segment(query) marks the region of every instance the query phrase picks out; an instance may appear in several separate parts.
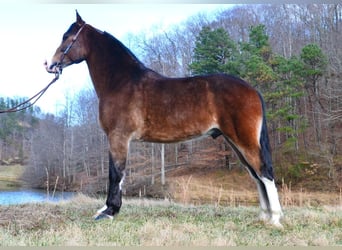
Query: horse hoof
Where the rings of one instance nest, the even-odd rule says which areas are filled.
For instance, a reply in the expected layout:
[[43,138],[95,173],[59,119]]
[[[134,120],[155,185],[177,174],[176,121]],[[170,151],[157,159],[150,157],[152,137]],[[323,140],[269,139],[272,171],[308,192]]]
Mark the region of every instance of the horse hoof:
[[278,221],[272,221],[272,220],[269,222],[270,226],[274,227],[276,229],[283,230],[284,228],[282,224]]
[[263,211],[262,210],[259,216],[259,220],[266,223],[267,222],[270,220],[270,216],[267,212]]
[[284,227],[279,221],[278,223],[274,223],[273,225],[276,229],[283,230],[284,228]]
[[103,213],[99,213],[101,214],[96,214],[94,217],[95,220],[108,219],[112,220],[113,218],[113,216]]

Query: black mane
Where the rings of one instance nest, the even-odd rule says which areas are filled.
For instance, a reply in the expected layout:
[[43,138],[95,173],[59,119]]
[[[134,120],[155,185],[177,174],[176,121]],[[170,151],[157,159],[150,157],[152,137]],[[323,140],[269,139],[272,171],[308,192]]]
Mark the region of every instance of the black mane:
[[131,57],[131,59],[144,68],[146,68],[145,67],[141,61],[132,53],[130,49],[129,49],[120,41],[108,32],[105,31],[104,30],[103,35],[107,38],[114,44],[119,48],[123,50],[124,53],[127,54]]

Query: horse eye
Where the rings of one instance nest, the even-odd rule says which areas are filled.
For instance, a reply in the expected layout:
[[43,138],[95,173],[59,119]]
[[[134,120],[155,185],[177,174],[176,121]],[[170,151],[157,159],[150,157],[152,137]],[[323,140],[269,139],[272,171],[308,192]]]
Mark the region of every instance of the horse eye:
[[64,41],[70,36],[67,35],[63,35],[62,41]]

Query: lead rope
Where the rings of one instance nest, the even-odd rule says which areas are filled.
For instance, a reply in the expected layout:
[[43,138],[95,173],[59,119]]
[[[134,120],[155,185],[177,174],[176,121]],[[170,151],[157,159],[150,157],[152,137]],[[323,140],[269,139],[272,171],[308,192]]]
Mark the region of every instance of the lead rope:
[[[5,110],[0,110],[0,114],[5,113],[12,113],[22,111],[27,109],[33,106],[43,95],[52,84],[58,80],[60,75],[62,72],[62,60],[63,62],[65,56],[71,48],[72,47],[83,28],[85,27],[86,23],[84,23],[78,31],[73,38],[71,42],[63,53],[60,62],[56,65],[58,70],[55,74],[55,78],[44,88],[36,94],[30,98],[23,102],[9,109]],[[30,101],[34,100],[32,103]]]
[[[0,114],[5,113],[12,113],[22,111],[27,109],[31,107],[38,101],[51,85],[59,79],[60,72],[55,73],[55,77],[49,84],[36,94],[30,98],[23,102],[9,109],[5,110],[0,110]],[[34,100],[32,103],[30,102],[33,100]],[[29,105],[26,105],[27,104]]]

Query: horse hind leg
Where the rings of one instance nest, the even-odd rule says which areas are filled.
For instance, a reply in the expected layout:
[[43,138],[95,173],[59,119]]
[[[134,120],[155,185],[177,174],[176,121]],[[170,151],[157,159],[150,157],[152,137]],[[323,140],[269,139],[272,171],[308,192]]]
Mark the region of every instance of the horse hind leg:
[[[271,212],[270,205],[268,197],[266,188],[264,184],[259,177],[253,177],[256,183],[259,196],[260,206],[261,211],[259,216],[260,220],[261,220],[265,222],[269,221],[271,217]],[[251,175],[253,176],[252,173]]]
[[283,215],[281,207],[279,200],[278,192],[276,187],[274,179],[272,162],[270,145],[269,141],[266,121],[265,112],[265,105],[263,99],[259,93],[262,106],[263,115],[261,128],[259,134],[259,138],[260,152],[259,156],[261,160],[261,174],[260,181],[264,184],[268,198],[269,203],[270,217],[270,223],[277,227],[282,228],[280,221],[280,219]]
[[260,208],[261,208],[260,219],[266,222],[268,222],[277,227],[281,228],[280,218],[282,215],[281,207],[279,202],[278,193],[274,182],[273,173],[271,178],[270,176],[271,170],[265,170],[265,167],[271,167],[265,165],[260,154],[260,150],[252,151],[255,153],[251,153],[251,150],[246,154],[241,148],[243,147],[238,147],[234,144],[231,143],[232,146],[242,162],[243,162],[251,176],[255,180],[259,196]]
[[260,219],[264,221],[268,221],[270,218],[270,206],[267,193],[266,188],[264,184],[261,180],[258,173],[257,172],[250,162],[253,162],[259,164],[259,160],[258,157],[254,156],[254,158],[250,153],[248,157],[243,153],[241,149],[226,136],[225,135],[226,142],[227,140],[238,156],[241,161],[245,166],[248,172],[252,178],[255,182],[256,183],[259,196],[260,207],[261,209]]
[[275,184],[274,179],[271,180],[265,177],[261,177],[261,180],[264,185],[266,189],[267,194],[269,203],[269,211],[270,215],[269,222],[273,225],[279,228],[283,227],[280,222],[280,218],[284,215],[283,214],[279,200],[278,192],[276,187]]
[[281,207],[279,202],[278,193],[274,181],[270,149],[267,132],[263,119],[260,119],[257,129],[252,133],[247,129],[243,130],[240,125],[240,130],[233,134],[231,129],[229,137],[227,133],[223,132],[227,141],[228,141],[246,167],[248,171],[256,183],[258,191],[261,211],[260,218],[264,221],[268,221],[276,227],[282,227],[279,220],[282,214]]
[[278,193],[273,179],[271,180],[263,176],[259,176],[257,175],[254,179],[257,185],[259,196],[261,212],[259,218],[263,221],[267,223],[268,222],[273,225],[280,228],[282,227],[280,220],[282,213],[281,207],[279,201]]

